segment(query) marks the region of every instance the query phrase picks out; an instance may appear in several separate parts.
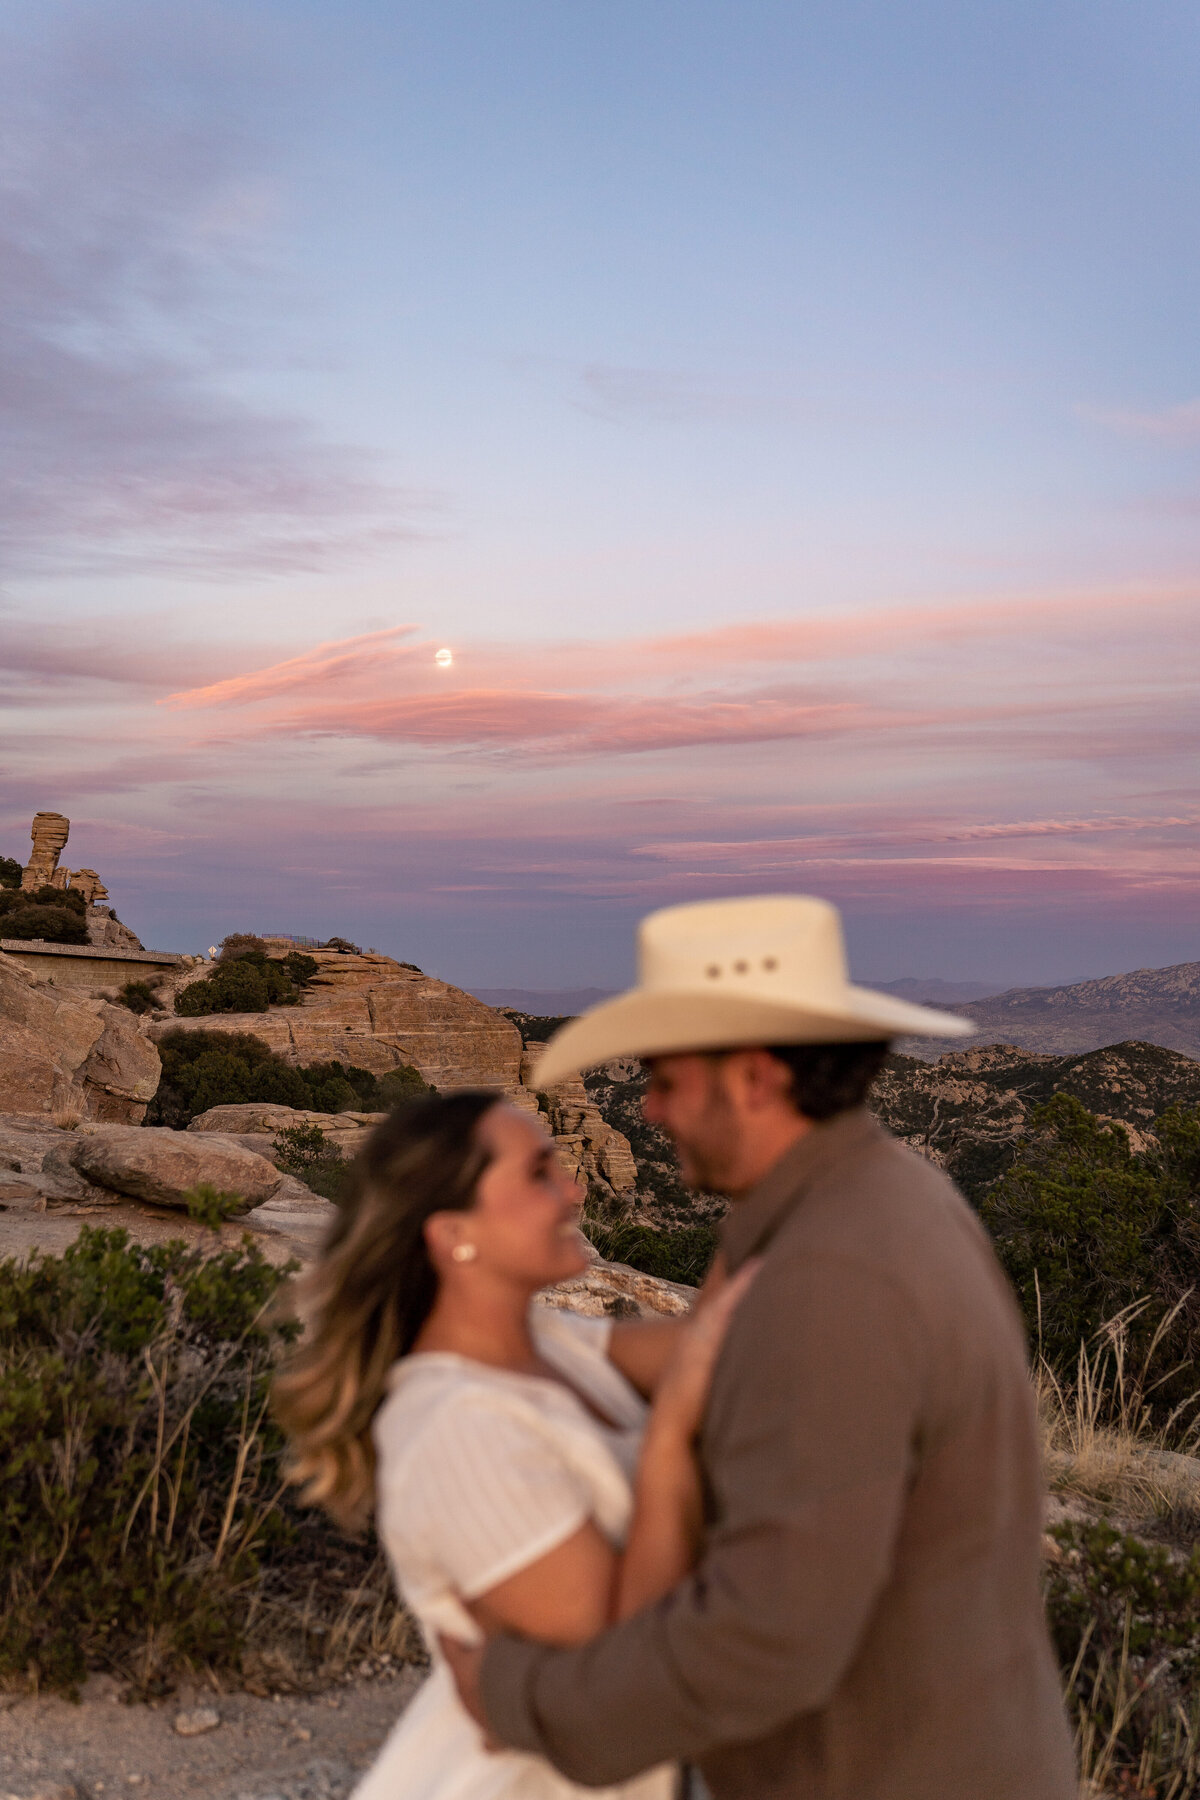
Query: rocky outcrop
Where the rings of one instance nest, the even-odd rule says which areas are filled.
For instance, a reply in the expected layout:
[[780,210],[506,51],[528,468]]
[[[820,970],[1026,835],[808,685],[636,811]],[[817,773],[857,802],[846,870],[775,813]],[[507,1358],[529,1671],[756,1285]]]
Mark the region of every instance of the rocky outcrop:
[[212,1134],[197,1136],[164,1128],[93,1126],[74,1131],[65,1147],[51,1154],[65,1156],[71,1167],[95,1185],[157,1206],[186,1206],[186,1195],[200,1183],[208,1183],[224,1193],[238,1194],[252,1206],[276,1196],[284,1179],[273,1164],[229,1139]]
[[1154,1044],[1129,1042],[1075,1056],[1038,1055],[1000,1044],[946,1054],[933,1065],[900,1055],[889,1058],[871,1096],[871,1108],[891,1131],[947,1170],[969,1194],[977,1194],[1002,1171],[1029,1125],[1033,1109],[1059,1093],[1069,1094],[1094,1115],[1125,1128],[1134,1151],[1153,1147],[1153,1121],[1171,1106],[1200,1106],[1200,1062]]
[[244,1146],[273,1161],[278,1154],[275,1147],[277,1134],[282,1130],[315,1127],[322,1131],[330,1147],[348,1159],[357,1154],[374,1126],[387,1117],[386,1113],[351,1112],[330,1114],[267,1103],[247,1103],[217,1106],[191,1120],[187,1127],[188,1133],[217,1134],[234,1138]]
[[[625,1199],[632,1198],[638,1184],[638,1170],[628,1139],[604,1119],[599,1109],[588,1094],[581,1078],[562,1083],[544,1093],[545,1115],[559,1149],[576,1178],[612,1196]],[[528,1042],[522,1062],[522,1079],[531,1090],[543,1044]]]
[[[318,964],[318,972],[297,1007],[272,1007],[268,1012],[169,1019],[153,1027],[155,1036],[178,1028],[252,1033],[292,1064],[301,1065],[336,1060],[381,1074],[406,1064],[417,1068],[426,1081],[439,1088],[480,1085],[515,1091],[520,1086],[521,1040],[517,1028],[508,1020],[463,991],[376,953],[353,954],[315,949],[307,952]],[[211,972],[203,964],[180,979],[188,982]]]
[[584,1273],[543,1292],[539,1297],[540,1303],[592,1316],[612,1316],[616,1318],[654,1317],[681,1317],[689,1312],[696,1299],[697,1289],[651,1276],[627,1266],[598,1259]]
[[32,973],[16,958],[0,951],[0,1112],[50,1115],[64,1109],[84,1118],[139,1123],[158,1085],[160,1066],[157,1050],[139,1032],[134,1015],[104,1001],[62,991]]

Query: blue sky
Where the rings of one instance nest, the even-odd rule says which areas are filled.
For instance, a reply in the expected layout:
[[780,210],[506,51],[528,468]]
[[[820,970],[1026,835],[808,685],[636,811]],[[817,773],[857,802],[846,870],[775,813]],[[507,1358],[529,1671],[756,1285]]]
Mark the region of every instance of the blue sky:
[[72,861],[97,866],[145,941],[186,950],[242,928],[348,933],[469,984],[611,984],[626,977],[633,919],[654,903],[766,887],[826,893],[843,904],[859,973],[1047,981],[1196,956],[1195,609],[1200,577],[1199,17],[1185,5],[621,4],[182,4],[17,4],[2,20],[4,487],[0,627],[5,699],[0,848],[19,855],[36,807],[70,813]]

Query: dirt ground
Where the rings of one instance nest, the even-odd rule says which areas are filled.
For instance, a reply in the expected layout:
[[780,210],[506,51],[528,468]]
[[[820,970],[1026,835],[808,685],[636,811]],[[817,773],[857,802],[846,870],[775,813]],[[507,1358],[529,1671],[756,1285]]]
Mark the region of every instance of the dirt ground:
[[[168,1800],[204,1795],[207,1800],[344,1800],[420,1682],[420,1673],[407,1667],[393,1677],[354,1681],[317,1696],[258,1698],[243,1692],[181,1691],[156,1704],[123,1705],[117,1684],[104,1676],[90,1678],[77,1705],[57,1697],[0,1697],[0,1800]],[[184,1737],[174,1730],[177,1716],[201,1707],[215,1710],[221,1722],[201,1735]]]

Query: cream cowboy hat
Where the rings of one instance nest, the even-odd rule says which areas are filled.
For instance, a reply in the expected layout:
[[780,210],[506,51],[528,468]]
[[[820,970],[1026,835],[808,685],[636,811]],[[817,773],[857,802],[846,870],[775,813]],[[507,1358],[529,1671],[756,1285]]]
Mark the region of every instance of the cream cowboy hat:
[[542,1089],[619,1056],[646,1056],[753,1045],[879,1040],[899,1036],[949,1037],[971,1035],[976,1028],[964,1018],[904,1002],[888,995],[849,984],[840,919],[835,906],[813,897],[777,895],[688,904],[655,911],[642,921],[638,933],[639,986],[588,1011],[556,1032],[537,1065],[536,1085]]

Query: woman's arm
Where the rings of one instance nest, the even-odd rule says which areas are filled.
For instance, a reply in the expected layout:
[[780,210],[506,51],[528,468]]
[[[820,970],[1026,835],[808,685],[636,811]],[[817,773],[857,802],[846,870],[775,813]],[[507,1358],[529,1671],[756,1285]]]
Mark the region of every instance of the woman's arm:
[[668,1593],[694,1564],[702,1531],[701,1489],[694,1445],[717,1355],[730,1319],[758,1266],[748,1265],[688,1321],[676,1338],[676,1350],[660,1379],[639,1462],[631,1527],[624,1553],[617,1555],[594,1524],[585,1523],[561,1544],[473,1601],[468,1609],[488,1634],[509,1630],[555,1646],[581,1643]]
[[[680,1317],[616,1322],[611,1329],[608,1347],[609,1359],[644,1398],[653,1398],[666,1368],[678,1345],[681,1332],[686,1329],[690,1315]],[[696,1308],[704,1307],[722,1287],[726,1279],[723,1253],[718,1252],[697,1298]]]
[[607,1349],[608,1358],[632,1386],[646,1399],[652,1399],[667,1365],[687,1324],[687,1315],[674,1318],[622,1321],[612,1326]]

